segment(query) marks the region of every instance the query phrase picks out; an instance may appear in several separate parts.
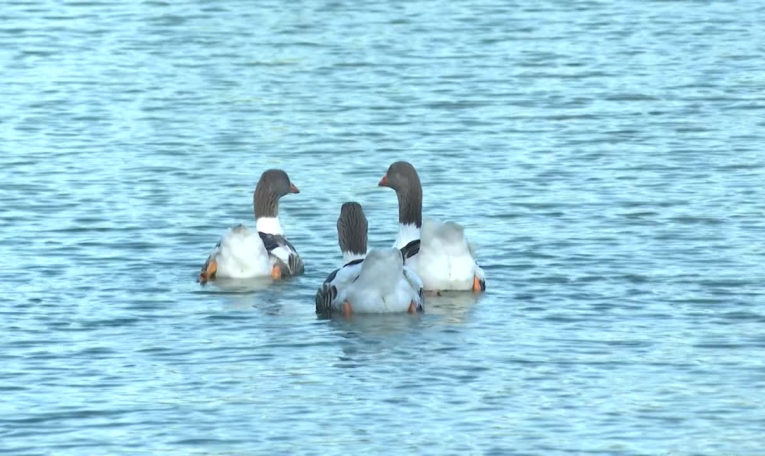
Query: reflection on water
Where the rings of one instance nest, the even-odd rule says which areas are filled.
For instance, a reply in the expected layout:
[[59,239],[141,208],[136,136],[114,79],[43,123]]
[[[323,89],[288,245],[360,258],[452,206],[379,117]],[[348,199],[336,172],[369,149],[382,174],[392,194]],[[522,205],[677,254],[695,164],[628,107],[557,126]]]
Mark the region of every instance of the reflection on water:
[[347,318],[340,315],[334,315],[330,318],[316,316],[320,319],[326,319],[332,328],[340,334],[377,334],[382,335],[403,332],[418,328],[421,324],[422,314],[418,314],[399,313],[397,314],[356,314],[351,317]]
[[462,324],[466,323],[473,308],[485,295],[466,292],[441,292],[440,295],[426,295],[427,313],[441,317],[444,321],[450,324]]
[[269,278],[255,278],[245,279],[223,278],[205,284],[203,290],[208,293],[219,294],[247,294],[269,290],[274,284],[273,280]]

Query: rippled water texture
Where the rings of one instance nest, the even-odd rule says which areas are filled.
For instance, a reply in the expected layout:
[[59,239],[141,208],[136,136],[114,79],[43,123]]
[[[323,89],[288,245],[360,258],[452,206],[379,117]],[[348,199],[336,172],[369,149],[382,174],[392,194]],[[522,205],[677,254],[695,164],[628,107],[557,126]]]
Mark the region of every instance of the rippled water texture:
[[[2,5],[0,36],[0,251],[5,279],[0,292],[0,452],[5,455],[160,454],[498,454],[762,455],[765,426],[765,246],[765,113],[763,68],[765,5],[756,1],[556,1],[264,2],[224,1],[68,2],[10,0]],[[322,321],[314,315],[313,294],[324,276],[341,262],[334,227],[341,203],[354,198],[366,207],[372,245],[388,246],[396,235],[396,201],[393,191],[375,186],[389,164],[403,158],[417,165],[425,187],[425,215],[464,223],[489,279],[484,296],[450,295],[429,300],[425,314]],[[227,288],[195,284],[198,268],[227,226],[252,223],[252,190],[262,170],[283,167],[302,192],[283,199],[281,221],[306,262],[306,276],[268,287],[257,284]]]

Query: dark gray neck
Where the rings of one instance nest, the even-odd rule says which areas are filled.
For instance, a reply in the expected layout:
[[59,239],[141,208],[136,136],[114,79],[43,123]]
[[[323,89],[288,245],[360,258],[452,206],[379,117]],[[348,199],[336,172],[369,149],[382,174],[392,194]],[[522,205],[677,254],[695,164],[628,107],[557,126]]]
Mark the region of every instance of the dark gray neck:
[[404,191],[396,191],[399,204],[399,223],[413,225],[420,229],[422,225],[422,189],[418,181],[416,185],[411,185]]
[[367,235],[363,234],[362,236],[352,236],[344,242],[341,238],[340,243],[341,252],[345,255],[360,256],[366,255],[367,250]]
[[279,201],[279,196],[270,190],[268,185],[259,185],[256,188],[253,198],[255,217],[257,219],[264,217],[278,217]]
[[367,234],[368,226],[366,218],[354,218],[350,220],[344,220],[338,223],[338,238],[341,251],[344,255],[348,254],[353,255],[362,256],[366,254],[367,250]]

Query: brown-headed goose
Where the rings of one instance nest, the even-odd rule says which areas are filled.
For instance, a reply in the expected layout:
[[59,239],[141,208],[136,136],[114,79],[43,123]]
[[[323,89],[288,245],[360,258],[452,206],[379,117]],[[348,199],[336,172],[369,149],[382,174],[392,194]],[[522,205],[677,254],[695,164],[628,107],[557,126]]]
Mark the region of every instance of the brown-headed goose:
[[340,313],[347,317],[355,313],[422,312],[423,308],[422,282],[412,270],[403,264],[402,250],[395,248],[374,249],[367,253],[367,237],[368,223],[360,204],[353,202],[343,203],[337,225],[339,243],[345,264],[330,274],[316,295],[316,312],[323,315]]
[[406,265],[419,275],[426,291],[457,290],[472,290],[477,293],[485,290],[485,274],[476,262],[472,247],[465,238],[463,227],[453,222],[442,223],[427,218],[423,224],[422,215],[422,187],[417,171],[410,163],[403,161],[392,163],[378,185],[395,189],[399,205],[399,231],[394,246],[401,249],[404,255]]
[[276,169],[270,169],[262,174],[254,192],[253,202],[256,221],[256,229],[252,230],[240,224],[230,229],[220,240],[206,261],[199,276],[199,282],[203,283],[218,278],[243,278],[270,277],[274,280],[304,273],[304,266],[302,260],[294,247],[285,237],[278,216],[280,198],[291,193],[299,193],[298,189],[290,180],[286,172]]

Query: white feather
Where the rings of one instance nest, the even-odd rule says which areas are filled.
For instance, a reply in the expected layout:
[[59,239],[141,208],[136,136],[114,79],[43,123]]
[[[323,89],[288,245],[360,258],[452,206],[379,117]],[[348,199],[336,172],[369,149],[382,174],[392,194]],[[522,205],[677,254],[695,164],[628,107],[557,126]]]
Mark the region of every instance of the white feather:
[[424,288],[424,284],[420,278],[413,269],[406,265],[403,265],[403,273],[412,288],[418,291]]
[[344,251],[343,253],[342,251],[344,265],[352,261],[360,259],[364,259],[366,257],[366,253],[362,254],[360,254]]
[[264,276],[270,276],[273,261],[270,257],[257,231],[253,231],[244,226],[240,225],[230,229],[221,239],[220,244],[213,250],[212,257],[217,263],[216,277],[221,278],[250,278]]
[[412,241],[420,239],[420,229],[416,225],[412,224],[399,224],[399,231],[393,247],[400,249],[405,246]]
[[285,264],[289,264],[289,258],[291,254],[298,254],[292,249],[288,245],[285,245],[274,248],[270,253],[278,258]]
[[415,288],[405,274],[401,255],[399,250],[395,248],[373,249],[367,256],[363,263],[357,279],[342,290],[338,289],[338,299],[339,303],[346,301],[350,303],[354,313],[373,313],[406,312],[414,300],[416,306],[422,306],[419,288]]
[[349,286],[354,282],[361,272],[363,263],[356,263],[356,264],[345,266],[341,268],[338,271],[335,277],[330,283],[337,288],[338,292],[337,296],[331,304],[338,310],[343,303],[347,294]]
[[484,280],[484,272],[476,263],[471,245],[465,240],[463,227],[453,222],[441,223],[427,218],[423,224],[420,240],[420,249],[417,255],[407,259],[407,265],[414,270],[423,282],[425,290],[472,290],[475,275]]
[[280,235],[284,234],[278,217],[259,217],[256,222],[256,230],[267,234]]

